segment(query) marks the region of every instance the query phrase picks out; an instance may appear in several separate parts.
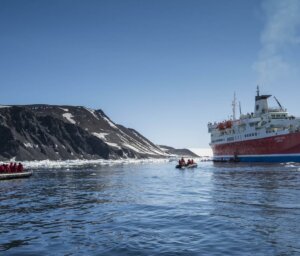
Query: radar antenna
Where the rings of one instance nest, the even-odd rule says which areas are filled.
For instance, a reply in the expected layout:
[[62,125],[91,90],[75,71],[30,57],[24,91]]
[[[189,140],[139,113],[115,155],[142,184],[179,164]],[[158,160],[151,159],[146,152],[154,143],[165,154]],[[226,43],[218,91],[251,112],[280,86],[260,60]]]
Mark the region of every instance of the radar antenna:
[[259,85],[257,85],[257,96],[261,96],[258,94],[260,94],[259,87]]

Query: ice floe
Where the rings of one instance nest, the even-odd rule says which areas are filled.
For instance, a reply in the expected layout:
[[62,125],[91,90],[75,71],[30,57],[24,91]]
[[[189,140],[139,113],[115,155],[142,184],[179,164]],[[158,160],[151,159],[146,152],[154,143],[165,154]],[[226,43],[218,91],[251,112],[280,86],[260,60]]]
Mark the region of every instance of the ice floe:
[[30,169],[36,170],[37,169],[60,169],[77,168],[81,168],[95,166],[108,166],[112,165],[129,164],[134,164],[155,163],[160,163],[167,162],[170,160],[165,158],[161,158],[159,159],[132,159],[110,160],[105,160],[101,159],[95,160],[76,160],[54,161],[50,160],[36,161],[24,161],[23,164],[25,168]]

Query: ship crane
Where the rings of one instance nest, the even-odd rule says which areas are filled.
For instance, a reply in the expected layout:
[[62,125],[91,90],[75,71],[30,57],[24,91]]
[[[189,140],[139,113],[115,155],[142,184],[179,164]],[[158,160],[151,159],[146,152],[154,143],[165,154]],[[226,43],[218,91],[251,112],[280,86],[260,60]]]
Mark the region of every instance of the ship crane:
[[275,99],[277,103],[280,108],[281,111],[284,111],[284,109],[277,98],[274,96],[274,100]]

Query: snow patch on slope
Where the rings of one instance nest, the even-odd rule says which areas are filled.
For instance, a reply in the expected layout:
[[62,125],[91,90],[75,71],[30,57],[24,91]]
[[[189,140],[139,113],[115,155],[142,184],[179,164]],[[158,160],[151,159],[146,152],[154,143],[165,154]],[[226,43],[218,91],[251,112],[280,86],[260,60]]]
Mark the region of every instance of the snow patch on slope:
[[99,120],[99,119],[95,113],[95,110],[87,108],[84,108],[89,112],[98,120]]
[[103,116],[103,118],[112,128],[119,129],[115,124],[106,117]]
[[[156,148],[152,145],[146,140],[137,133],[134,131],[131,132],[145,144],[149,147],[150,151],[151,151],[156,154],[163,155],[169,155],[167,154],[163,151]],[[144,147],[143,145],[140,146]]]
[[64,113],[62,116],[67,119],[70,123],[75,124],[76,124],[75,120],[73,118],[74,116],[70,113]]
[[160,146],[160,149],[165,152],[169,151],[168,150],[168,149],[162,146]]
[[129,144],[125,143],[121,144],[126,148],[128,148],[136,152],[141,153],[146,153],[133,146]]
[[118,145],[118,144],[110,142],[108,142],[106,137],[104,137],[110,134],[108,133],[97,133],[96,132],[92,133],[93,135],[102,140],[108,145],[112,147],[114,147],[120,149],[122,148]]
[[100,133],[98,132],[93,132],[92,134],[98,138],[102,140],[106,140],[105,136],[106,136],[109,134],[105,132]]
[[107,144],[112,147],[114,147],[120,149],[122,148],[118,145],[118,144],[110,142],[104,142]]
[[34,148],[34,146],[30,143],[23,143],[26,148]]
[[102,140],[105,140],[106,141],[105,135],[106,136],[109,134],[107,133],[97,133],[96,132],[92,133],[92,134]]

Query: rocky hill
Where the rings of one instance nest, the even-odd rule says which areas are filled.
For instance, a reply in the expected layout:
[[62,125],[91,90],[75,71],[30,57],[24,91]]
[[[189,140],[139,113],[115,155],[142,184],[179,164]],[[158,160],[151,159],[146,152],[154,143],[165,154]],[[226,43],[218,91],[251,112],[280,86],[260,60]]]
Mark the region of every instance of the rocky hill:
[[200,157],[188,149],[176,149],[172,147],[163,145],[158,146],[166,153],[172,155],[174,155],[180,157]]
[[5,161],[13,158],[17,161],[28,160],[43,160],[47,159],[54,160],[79,159],[100,159],[140,158],[161,157],[165,157],[170,155],[151,142],[136,131],[114,123],[106,116],[102,110],[94,110],[83,107],[67,106],[39,105],[27,105],[25,106],[0,106],[0,160]]

